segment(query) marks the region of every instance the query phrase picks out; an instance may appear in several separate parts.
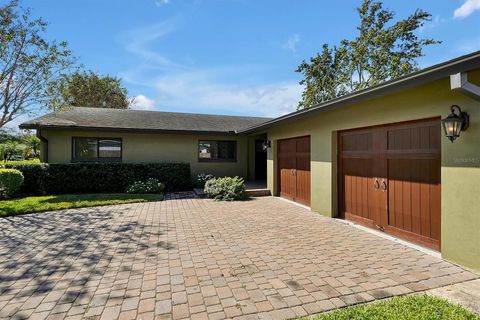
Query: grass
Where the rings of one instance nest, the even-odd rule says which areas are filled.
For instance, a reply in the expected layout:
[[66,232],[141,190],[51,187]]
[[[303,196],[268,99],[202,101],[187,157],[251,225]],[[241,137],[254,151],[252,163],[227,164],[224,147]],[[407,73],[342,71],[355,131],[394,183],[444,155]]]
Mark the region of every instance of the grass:
[[422,320],[478,320],[480,318],[460,306],[454,305],[442,299],[426,295],[410,295],[412,296],[398,297],[383,301],[349,307],[324,314],[311,318],[304,318],[304,319],[327,320]]
[[22,214],[48,211],[65,209],[97,206],[129,203],[155,201],[163,200],[163,195],[159,194],[76,194],[74,195],[65,195],[43,196],[26,197],[22,198],[0,201],[0,217],[4,217]]

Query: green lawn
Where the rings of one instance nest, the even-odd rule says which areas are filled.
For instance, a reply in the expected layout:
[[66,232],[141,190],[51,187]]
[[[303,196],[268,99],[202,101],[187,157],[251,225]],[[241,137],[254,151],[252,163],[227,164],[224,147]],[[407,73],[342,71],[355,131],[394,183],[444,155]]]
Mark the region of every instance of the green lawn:
[[411,295],[413,296],[399,297],[379,302],[354,306],[330,312],[316,317],[302,319],[329,320],[468,320],[476,320],[480,319],[472,313],[460,307],[438,298],[425,295]]
[[154,201],[158,201],[163,200],[163,195],[159,194],[79,194],[73,195],[65,195],[45,196],[29,197],[7,200],[0,201],[0,217],[4,217],[21,214],[48,211],[75,208],[96,206],[128,203]]

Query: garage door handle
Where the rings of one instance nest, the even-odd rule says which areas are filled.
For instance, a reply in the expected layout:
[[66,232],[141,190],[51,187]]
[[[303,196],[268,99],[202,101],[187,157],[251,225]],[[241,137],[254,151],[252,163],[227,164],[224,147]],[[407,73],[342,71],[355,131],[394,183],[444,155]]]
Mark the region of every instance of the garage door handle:
[[379,189],[379,183],[377,178],[374,178],[374,189],[375,191]]
[[386,179],[382,179],[382,181],[381,188],[384,193],[387,189],[387,184],[385,180]]

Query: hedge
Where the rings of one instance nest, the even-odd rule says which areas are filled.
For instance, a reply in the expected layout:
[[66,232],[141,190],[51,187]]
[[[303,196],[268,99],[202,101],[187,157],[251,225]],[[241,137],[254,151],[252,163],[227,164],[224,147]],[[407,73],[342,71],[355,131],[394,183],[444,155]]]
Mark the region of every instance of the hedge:
[[0,198],[9,198],[15,195],[19,191],[24,180],[22,173],[18,170],[12,169],[0,169]]
[[167,191],[179,191],[190,190],[192,186],[190,167],[189,163],[74,163],[70,164],[44,164],[6,165],[7,168],[13,168],[22,172],[24,176],[24,183],[19,193],[40,195],[45,194],[89,193],[112,192],[125,192],[130,185],[137,181],[145,181],[150,178],[157,179],[164,183]]

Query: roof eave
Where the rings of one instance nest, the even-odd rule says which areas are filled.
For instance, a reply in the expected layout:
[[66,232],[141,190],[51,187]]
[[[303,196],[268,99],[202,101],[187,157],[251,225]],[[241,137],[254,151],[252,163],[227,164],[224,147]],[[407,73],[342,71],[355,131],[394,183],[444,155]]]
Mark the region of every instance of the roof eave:
[[216,131],[194,130],[176,130],[135,128],[125,128],[103,127],[72,126],[43,125],[34,124],[30,124],[20,124],[19,128],[23,130],[41,130],[45,129],[52,130],[67,130],[90,131],[120,132],[154,133],[175,134],[189,135],[188,134],[196,135],[194,134],[203,135],[225,135],[230,136],[237,135],[238,131]]

